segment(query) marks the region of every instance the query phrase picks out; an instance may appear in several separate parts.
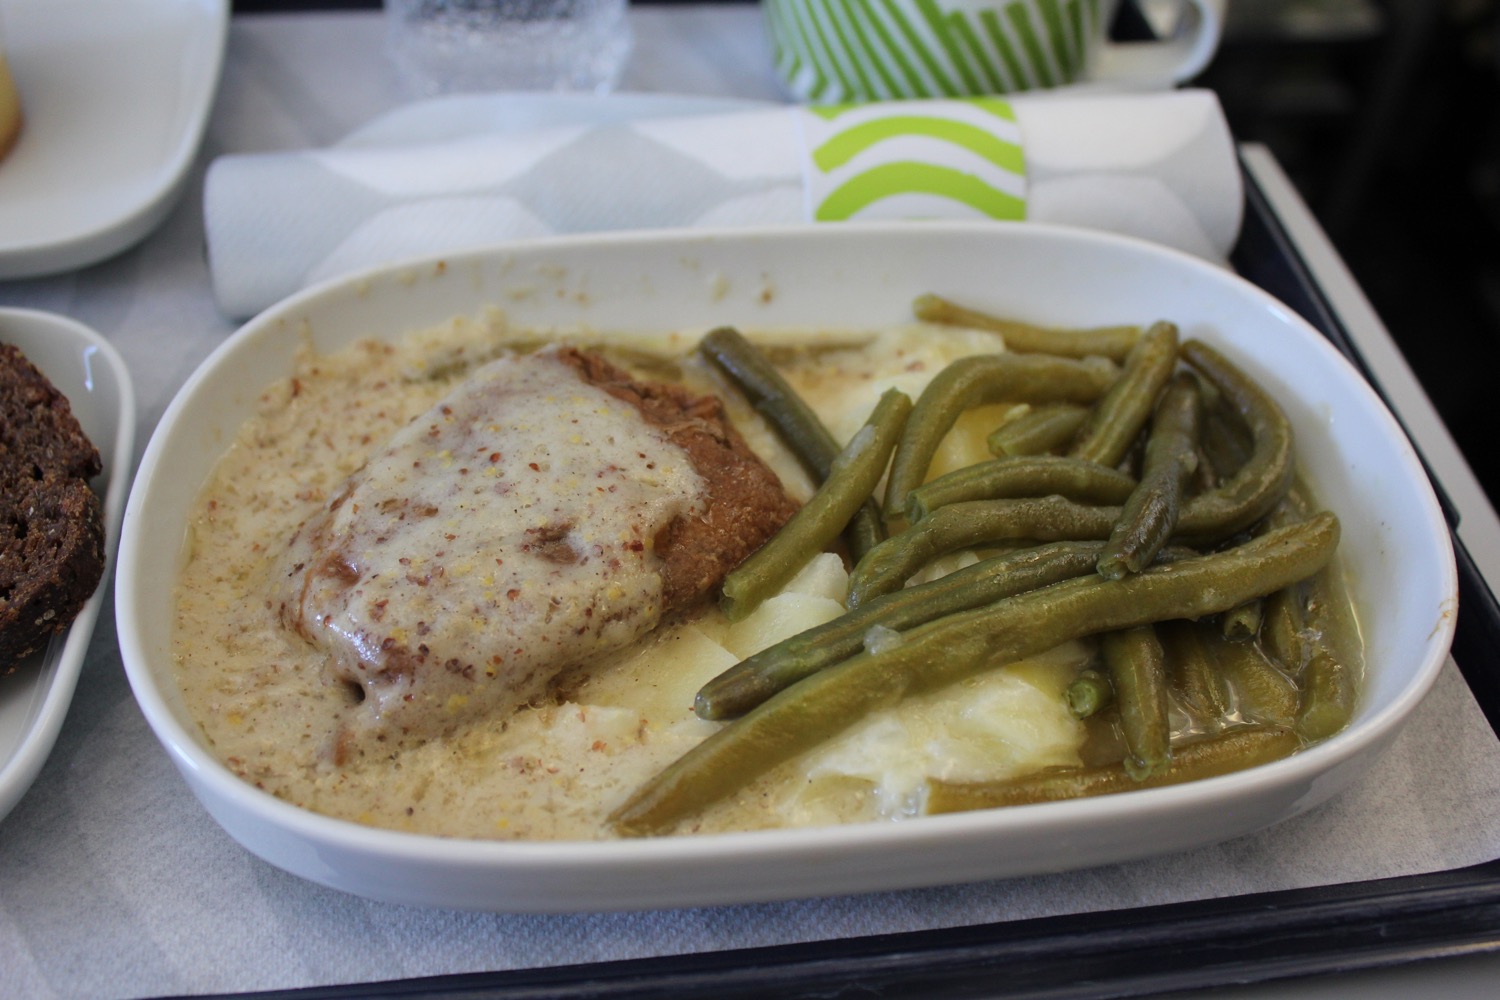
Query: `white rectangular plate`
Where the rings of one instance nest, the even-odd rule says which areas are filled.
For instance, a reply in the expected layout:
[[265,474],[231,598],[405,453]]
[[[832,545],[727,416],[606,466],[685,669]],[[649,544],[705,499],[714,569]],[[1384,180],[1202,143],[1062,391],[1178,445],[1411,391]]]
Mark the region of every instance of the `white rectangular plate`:
[[155,228],[175,202],[200,143],[219,81],[229,17],[229,0],[0,0],[0,19],[9,65],[21,96],[25,124],[15,148],[0,164],[0,279],[36,276],[80,268],[128,248]]

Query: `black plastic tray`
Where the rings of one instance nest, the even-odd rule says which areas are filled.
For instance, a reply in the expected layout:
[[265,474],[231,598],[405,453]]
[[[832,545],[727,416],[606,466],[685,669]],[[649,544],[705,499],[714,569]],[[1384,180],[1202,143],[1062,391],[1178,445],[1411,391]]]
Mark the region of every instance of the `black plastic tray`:
[[[782,1000],[872,997],[935,1000],[980,997],[1034,998],[1128,997],[1269,981],[1287,977],[1371,969],[1436,958],[1500,950],[1500,859],[1452,871],[1103,912],[991,923],[976,926],[591,964],[259,993],[262,998],[420,997],[555,998],[559,1000],[777,997]],[[1328,337],[1380,391],[1333,306],[1322,292],[1251,175],[1245,173],[1245,219],[1232,262],[1240,274],[1282,300]],[[1500,734],[1500,606],[1455,532],[1460,581],[1460,606],[1453,656],[1492,727]],[[1457,528],[1457,511],[1434,482],[1451,528]]]

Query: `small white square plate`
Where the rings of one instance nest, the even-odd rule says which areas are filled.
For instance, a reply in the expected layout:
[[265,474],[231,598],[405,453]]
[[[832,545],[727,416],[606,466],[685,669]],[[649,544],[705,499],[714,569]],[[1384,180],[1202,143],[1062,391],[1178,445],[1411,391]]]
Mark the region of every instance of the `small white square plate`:
[[8,63],[21,97],[25,124],[15,147],[0,165],[0,279],[31,277],[75,269],[104,259],[133,245],[157,226],[176,202],[203,135],[221,71],[229,17],[229,0],[0,0],[0,25]]

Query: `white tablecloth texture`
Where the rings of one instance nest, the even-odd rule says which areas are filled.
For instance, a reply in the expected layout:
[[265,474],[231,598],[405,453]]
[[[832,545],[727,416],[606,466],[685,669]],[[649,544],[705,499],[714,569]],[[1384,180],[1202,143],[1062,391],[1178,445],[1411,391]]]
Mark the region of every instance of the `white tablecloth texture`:
[[1225,261],[1238,234],[1242,201],[1239,168],[1229,127],[1211,90],[1023,95],[1007,99],[895,101],[843,108],[832,114],[778,102],[719,108],[634,93],[559,103],[554,95],[463,95],[412,104],[328,148],[219,156],[209,167],[203,203],[215,297],[227,316],[248,316],[311,284],[407,258],[441,255],[507,240],[626,229],[756,227],[909,219],[1025,220],[1075,225],[1142,238],[1217,262]]
[[[375,903],[310,884],[253,858],[222,832],[189,792],[138,711],[124,678],[109,605],[100,620],[74,701],[54,751],[32,788],[0,825],[0,996],[104,998],[274,989],[649,956],[1018,919],[1450,869],[1500,856],[1500,748],[1452,663],[1376,772],[1320,809],[1265,832],[1199,851],[1137,863],[1037,877],[877,895],[673,911],[547,916],[454,912]],[[73,317],[108,336],[131,365],[139,401],[140,449],[174,393],[200,361],[236,327],[215,301],[206,251],[202,182],[208,164],[219,157],[324,148],[406,100],[384,54],[378,13],[240,17],[232,24],[225,73],[204,146],[182,200],[160,229],[127,253],[73,274],[0,283],[0,304],[46,309]],[[635,9],[636,48],[622,87],[628,91],[778,100],[755,8],[673,7]]]

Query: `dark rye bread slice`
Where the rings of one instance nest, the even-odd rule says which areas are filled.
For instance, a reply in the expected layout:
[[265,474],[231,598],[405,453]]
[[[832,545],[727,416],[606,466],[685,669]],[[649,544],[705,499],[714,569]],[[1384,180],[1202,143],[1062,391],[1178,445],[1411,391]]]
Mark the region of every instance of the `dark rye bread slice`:
[[104,535],[101,503],[87,483],[103,469],[100,455],[77,422],[67,399],[14,346],[0,343],[0,673],[8,672],[24,657],[43,647],[50,636],[70,624],[99,583],[104,566]]

